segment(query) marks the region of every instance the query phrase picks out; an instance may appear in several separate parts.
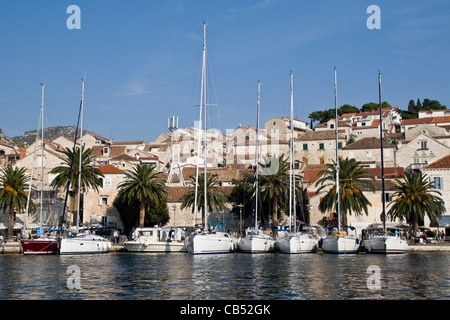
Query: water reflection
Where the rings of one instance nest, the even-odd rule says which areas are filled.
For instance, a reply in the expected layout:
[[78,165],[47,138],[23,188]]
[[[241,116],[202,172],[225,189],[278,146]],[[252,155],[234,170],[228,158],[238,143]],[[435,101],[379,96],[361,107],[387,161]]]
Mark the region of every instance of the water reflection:
[[[312,254],[289,255],[285,254],[259,254],[190,255],[182,253],[166,254],[146,254],[112,253],[114,254],[69,256],[42,256],[0,255],[0,299],[99,299],[103,300],[140,299],[192,300],[243,299],[257,300],[264,299],[448,299],[450,295],[450,271],[447,267],[450,262],[450,253],[411,253],[399,255],[370,255],[362,254],[346,255]],[[80,268],[80,290],[68,289],[67,281],[70,276],[67,272],[67,268],[74,265]],[[366,285],[369,275],[366,270],[373,265],[380,267],[380,289],[371,289]]]

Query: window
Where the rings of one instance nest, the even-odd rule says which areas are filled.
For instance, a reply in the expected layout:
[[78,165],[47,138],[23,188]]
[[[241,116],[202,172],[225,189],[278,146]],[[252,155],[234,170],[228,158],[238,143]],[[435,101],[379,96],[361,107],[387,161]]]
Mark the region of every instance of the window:
[[104,182],[104,186],[111,186],[111,179],[112,178],[108,177],[106,178],[105,178]]
[[308,150],[308,144],[303,144],[303,150],[306,151]]
[[330,124],[330,129],[334,129],[334,124]]
[[338,142],[338,149],[342,149],[342,142]]
[[275,120],[273,123],[274,127],[276,124]]
[[320,160],[320,164],[325,164],[325,161],[324,157],[322,157],[318,160]]
[[443,178],[441,177],[433,177],[433,182],[435,189],[439,189],[439,190],[443,189]]
[[319,148],[320,150],[324,150],[324,143],[319,143]]
[[388,192],[385,192],[385,201],[387,202],[391,202],[392,200],[392,193]]
[[422,141],[420,142],[421,146],[421,150],[427,150],[428,149],[427,145],[427,141]]
[[101,206],[105,206],[109,205],[109,197],[105,196],[103,196],[99,198],[99,205]]

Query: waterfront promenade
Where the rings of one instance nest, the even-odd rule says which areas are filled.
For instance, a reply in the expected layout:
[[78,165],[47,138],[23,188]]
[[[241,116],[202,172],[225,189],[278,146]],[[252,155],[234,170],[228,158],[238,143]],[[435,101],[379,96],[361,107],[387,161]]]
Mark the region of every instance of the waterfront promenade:
[[[450,243],[435,243],[437,244],[429,243],[424,244],[409,244],[406,252],[450,252]],[[0,247],[0,254],[22,254],[21,244],[17,242],[10,242],[12,243],[7,243]],[[109,252],[127,252],[123,245],[119,244],[113,244]],[[320,248],[318,252],[322,252]]]

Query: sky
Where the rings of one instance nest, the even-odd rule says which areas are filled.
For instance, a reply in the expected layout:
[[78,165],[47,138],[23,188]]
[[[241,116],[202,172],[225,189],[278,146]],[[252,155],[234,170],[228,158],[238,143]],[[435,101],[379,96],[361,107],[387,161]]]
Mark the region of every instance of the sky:
[[[207,22],[206,32],[208,83],[208,126],[226,133],[239,125],[256,127],[257,81],[261,81],[260,128],[271,118],[290,114],[290,70],[294,77],[294,116],[308,123],[310,112],[334,108],[334,67],[337,71],[338,106],[349,104],[359,108],[367,102],[378,102],[378,71],[382,72],[382,100],[406,111],[409,100],[437,99],[450,109],[450,1],[438,0],[369,0],[163,0],[111,0],[59,1],[43,0],[0,0],[0,100],[1,108],[0,127],[7,136],[12,137],[37,129],[41,103],[41,83],[45,83],[45,127],[76,125],[81,96],[82,78],[86,75],[83,129],[117,141],[155,140],[160,133],[167,132],[168,116],[179,116],[179,127],[193,126],[199,115],[200,89],[203,37],[202,22]],[[66,12],[71,4],[80,8],[79,21],[73,11]],[[368,29],[367,21],[379,23],[379,29]],[[379,7],[379,15],[367,10],[372,4]],[[67,27],[78,21],[79,30]]]

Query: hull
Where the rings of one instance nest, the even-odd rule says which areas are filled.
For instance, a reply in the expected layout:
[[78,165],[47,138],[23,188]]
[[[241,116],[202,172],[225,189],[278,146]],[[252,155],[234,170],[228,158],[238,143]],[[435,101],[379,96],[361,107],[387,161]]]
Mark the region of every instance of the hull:
[[399,237],[391,236],[383,237],[385,236],[376,237],[365,240],[364,241],[364,245],[366,252],[371,253],[405,253],[407,248],[407,242]]
[[236,244],[234,238],[226,233],[218,232],[216,233],[196,233],[189,236],[186,241],[186,252],[193,254],[206,254],[229,253],[235,251]]
[[182,242],[167,242],[145,243],[129,241],[123,243],[126,250],[132,252],[186,252],[185,244]]
[[238,243],[238,250],[242,252],[249,253],[266,253],[275,251],[275,240],[269,236],[253,235],[249,235],[240,239]]
[[316,252],[319,246],[319,240],[315,238],[311,237],[307,235],[290,235],[286,237],[277,240],[277,246],[279,251],[283,253],[295,254],[298,253],[309,253]]
[[323,239],[322,249],[324,253],[329,253],[344,254],[355,253],[358,251],[360,244],[359,240],[355,238],[351,237],[341,236],[334,236]]
[[91,254],[104,253],[108,252],[112,245],[110,241],[99,236],[89,235],[83,235],[73,238],[62,238],[60,244],[60,254]]
[[41,238],[37,239],[23,240],[21,242],[22,250],[24,255],[53,255],[58,253],[58,241],[55,239],[50,239]]

